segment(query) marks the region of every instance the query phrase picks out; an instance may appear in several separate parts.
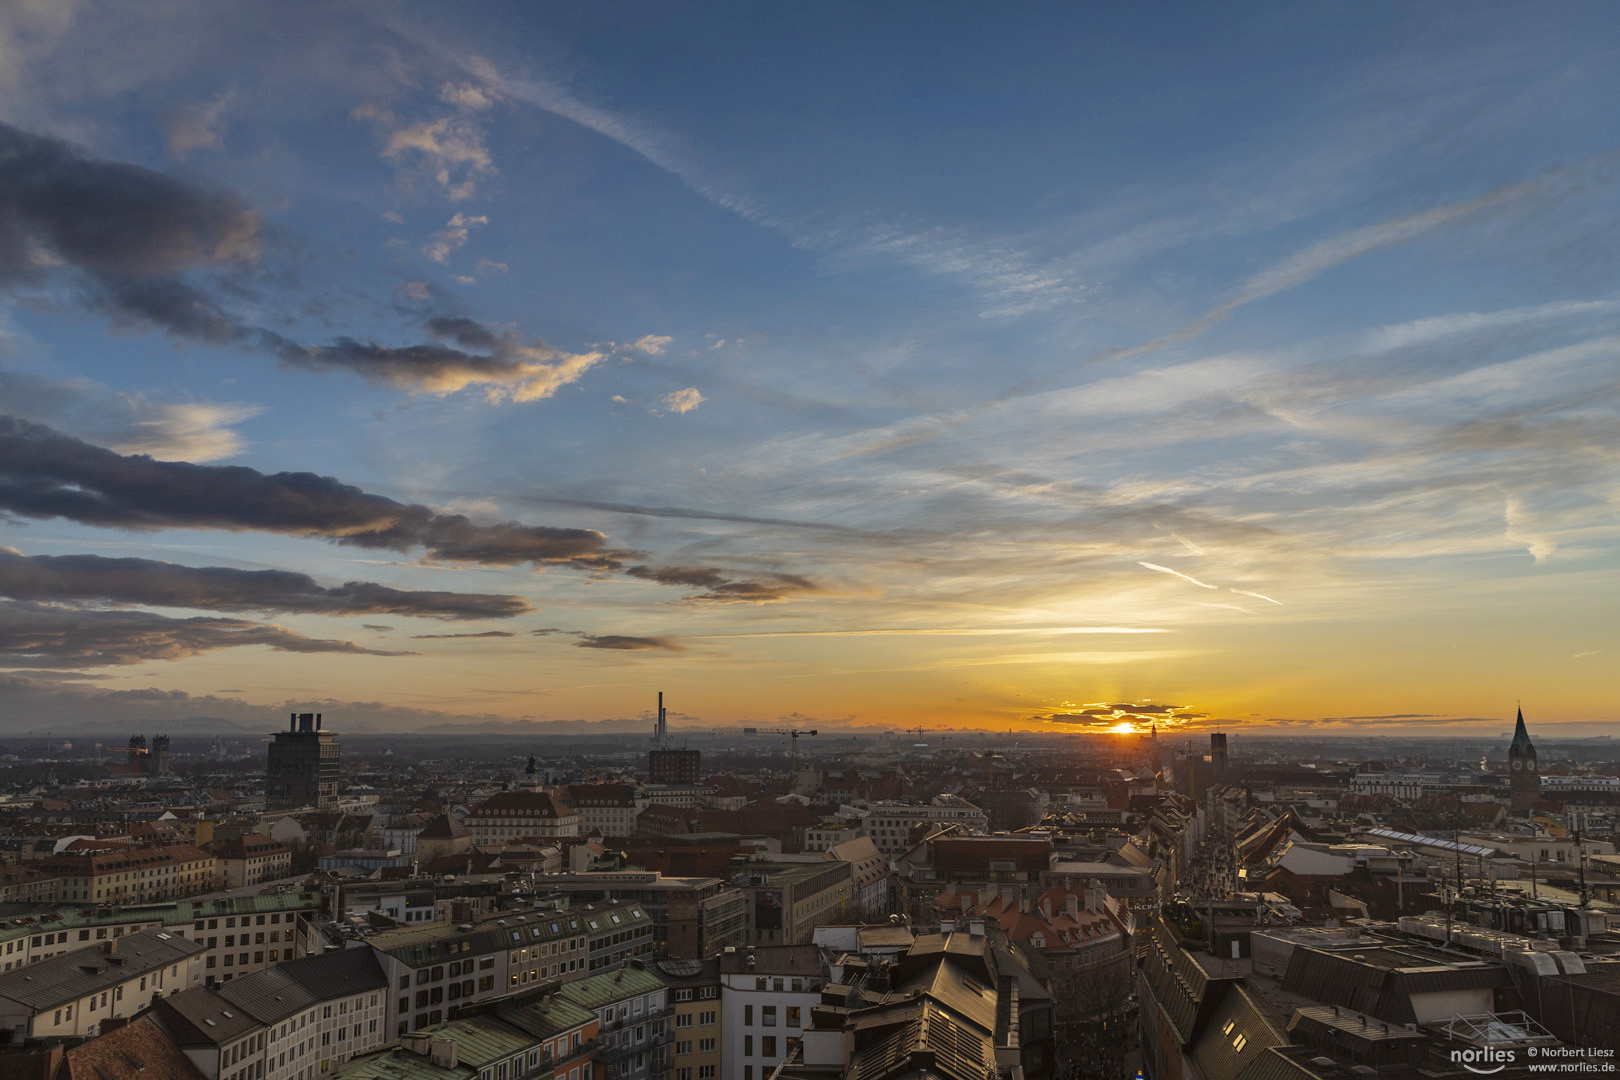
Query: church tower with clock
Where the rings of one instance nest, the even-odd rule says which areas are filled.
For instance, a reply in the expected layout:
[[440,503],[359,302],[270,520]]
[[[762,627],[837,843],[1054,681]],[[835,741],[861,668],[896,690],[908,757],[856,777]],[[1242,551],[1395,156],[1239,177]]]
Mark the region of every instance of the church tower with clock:
[[1528,735],[1523,715],[1520,708],[1513,738],[1508,751],[1509,757],[1511,804],[1514,809],[1530,810],[1538,800],[1540,793],[1540,779],[1537,767],[1536,751]]

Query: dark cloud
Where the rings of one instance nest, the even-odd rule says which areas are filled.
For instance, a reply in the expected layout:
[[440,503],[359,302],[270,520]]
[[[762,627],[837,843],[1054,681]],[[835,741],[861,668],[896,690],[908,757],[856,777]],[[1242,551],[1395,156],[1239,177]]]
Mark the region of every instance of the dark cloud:
[[575,646],[581,648],[620,651],[684,651],[684,647],[670,638],[664,637],[645,637],[614,635],[596,635],[582,634]]
[[303,345],[268,331],[259,331],[256,339],[286,366],[317,372],[342,371],[401,390],[446,394],[481,385],[491,397],[525,401],[544,399],[572,382],[605,357],[602,353],[574,354],[552,348],[543,342],[525,343],[515,334],[496,335],[468,319],[445,320],[468,325],[468,329],[457,335],[457,340],[489,340],[493,346],[486,352],[473,352],[436,342],[395,347],[341,336],[328,345]]
[[[94,526],[138,530],[181,528],[263,532],[328,538],[341,545],[403,552],[421,550],[434,559],[490,565],[558,565],[595,573],[619,572],[641,580],[705,590],[689,598],[695,602],[774,602],[819,589],[810,579],[790,574],[763,574],[760,580],[733,580],[716,568],[657,568],[631,563],[637,552],[609,548],[605,535],[595,530],[524,525],[513,521],[478,525],[463,515],[444,515],[418,504],[405,504],[311,472],[266,474],[247,467],[206,465],[120,454],[62,434],[43,425],[0,414],[0,512],[38,520],[60,518]],[[369,596],[375,606],[355,610],[390,611],[385,587],[352,582],[357,604]],[[513,601],[507,597],[482,600],[498,608]],[[467,598],[443,601],[448,610]]]
[[312,371],[344,371],[406,391],[445,394],[476,386],[495,398],[529,401],[548,397],[605,358],[605,353],[572,354],[509,332],[499,334],[464,316],[440,315],[425,324],[434,341],[396,347],[342,337],[327,345],[303,345],[234,314],[222,298],[247,292],[245,270],[259,258],[263,237],[260,213],[233,194],[205,189],[141,167],[90,157],[65,142],[0,123],[0,287],[31,285],[66,276],[78,287],[83,303],[123,328],[154,327],[181,340],[266,351],[286,365]]
[[559,628],[553,627],[547,627],[545,628],[539,628],[529,631],[533,636],[549,636],[566,632]]
[[491,630],[491,631],[480,632],[412,635],[413,639],[420,640],[467,639],[510,638],[517,636],[513,633],[508,631]]
[[390,625],[381,624],[361,623],[362,628],[379,632],[387,632],[391,631],[395,628]]
[[493,331],[472,319],[462,316],[442,316],[429,319],[425,325],[430,334],[437,339],[454,341],[460,348],[491,351],[497,348],[501,340]]
[[95,526],[138,530],[177,528],[251,530],[302,536],[323,536],[345,546],[400,551],[422,550],[435,559],[498,565],[565,565],[592,571],[617,570],[631,553],[608,550],[604,535],[593,530],[529,526],[512,522],[478,525],[461,515],[442,515],[422,505],[404,504],[313,473],[264,474],[250,468],[156,461],[140,455],[123,456],[26,421],[0,415],[0,511],[28,518],[61,518]]
[[532,609],[521,597],[508,595],[401,590],[370,582],[357,581],[324,588],[308,575],[280,570],[252,571],[220,567],[191,567],[141,558],[108,558],[92,555],[30,556],[0,548],[0,596],[18,600],[88,602],[192,608],[220,611],[298,612],[337,615],[391,614],[457,620],[515,617]]
[[115,318],[151,323],[182,337],[211,341],[232,341],[241,331],[204,295],[181,278],[196,269],[225,268],[253,261],[258,255],[261,225],[259,213],[232,194],[203,189],[137,166],[91,158],[62,141],[0,123],[0,285],[33,284],[62,271],[75,274],[92,304],[110,309]]
[[96,610],[20,601],[0,601],[0,667],[39,668],[78,668],[134,664],[152,660],[177,660],[224,648],[258,645],[289,652],[392,656],[415,654],[371,650],[347,641],[313,639],[278,626],[220,617],[173,618],[149,612]]

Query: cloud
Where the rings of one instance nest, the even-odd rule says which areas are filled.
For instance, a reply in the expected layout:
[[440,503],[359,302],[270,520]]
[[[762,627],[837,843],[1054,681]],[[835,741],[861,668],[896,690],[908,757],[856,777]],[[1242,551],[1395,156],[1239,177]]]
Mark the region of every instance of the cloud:
[[649,355],[660,355],[674,339],[669,336],[645,335],[632,343],[629,347]]
[[495,174],[494,163],[485,143],[483,128],[469,114],[477,109],[464,109],[457,114],[413,123],[401,123],[385,105],[365,104],[352,111],[351,117],[371,122],[384,138],[381,158],[396,166],[417,168],[443,191],[451,201],[464,201],[476,193],[478,184]]
[[440,89],[440,100],[466,110],[480,110],[492,107],[498,99],[488,89],[464,82],[447,82]]
[[686,388],[664,395],[661,399],[667,409],[672,412],[683,415],[697,409],[706,399],[696,388]]
[[[326,346],[303,346],[275,335],[265,334],[283,365],[313,371],[344,371],[397,389],[442,396],[470,388],[482,388],[488,401],[528,402],[547,398],[576,381],[607,356],[601,352],[577,354],[549,347],[543,341],[525,342],[514,332],[493,334],[466,318],[432,320],[427,326],[438,342],[399,347],[341,338]],[[469,351],[466,343],[475,341],[484,352]],[[463,348],[442,344],[445,339],[456,340]],[[458,329],[444,330],[445,324],[457,324]]]
[[289,652],[387,656],[414,655],[367,649],[350,642],[310,638],[278,626],[220,617],[173,618],[149,612],[95,610],[30,602],[0,601],[0,667],[77,668],[136,664],[153,660],[180,660],[220,649],[256,645]]
[[434,234],[430,243],[424,246],[422,251],[431,260],[444,265],[448,264],[450,254],[467,243],[471,227],[487,225],[490,220],[484,215],[472,216],[457,212],[448,221],[445,229]]
[[580,648],[619,651],[685,651],[683,646],[667,637],[644,637],[617,635],[593,635],[585,634],[575,645]]
[[[372,550],[421,551],[436,560],[497,565],[561,566],[593,573],[620,573],[635,579],[704,589],[693,602],[771,602],[819,590],[807,577],[778,573],[760,575],[760,580],[736,580],[717,568],[653,567],[637,562],[639,552],[609,547],[605,535],[595,530],[527,525],[511,521],[478,524],[462,514],[443,514],[418,504],[406,504],[312,473],[265,474],[242,466],[212,466],[120,455],[27,421],[0,415],[0,512],[25,518],[69,520],[97,527],[135,530],[212,529],[326,538],[338,544]],[[378,592],[385,587],[350,582],[351,603],[372,603],[374,611],[392,610],[387,604],[425,603],[429,593]],[[465,605],[510,611],[515,598],[443,593],[441,618]]]
[[223,115],[232,95],[225,94],[206,104],[183,106],[170,111],[164,118],[163,125],[167,149],[171,156],[183,161],[194,151],[202,149],[224,150],[224,132]]
[[475,265],[475,271],[482,273],[504,273],[509,269],[506,263],[485,258],[480,258]]
[[233,403],[152,401],[140,393],[121,393],[88,379],[57,380],[0,368],[0,399],[9,414],[62,428],[124,453],[142,453],[168,460],[208,461],[233,456],[243,449],[243,440],[231,426],[261,413],[258,406]]
[[621,395],[615,394],[610,397],[611,401],[617,404],[627,404],[627,399]]
[[90,158],[62,141],[0,123],[0,288],[34,284],[62,272],[75,276],[91,306],[105,308],[118,320],[153,323],[182,336],[218,343],[235,339],[238,330],[210,297],[177,276],[196,269],[229,269],[253,263],[260,254],[261,224],[258,212],[231,194],[200,189],[138,166]]
[[[0,123],[0,288],[17,288],[67,273],[80,287],[82,303],[123,327],[155,327],[178,339],[268,352],[288,367],[317,372],[346,371],[396,389],[439,395],[480,387],[488,400],[528,402],[550,397],[604,359],[604,352],[571,353],[511,332],[484,335],[486,351],[472,352],[436,341],[396,347],[341,337],[326,345],[305,345],[234,315],[220,297],[242,289],[227,279],[214,292],[188,274],[198,270],[228,274],[258,259],[262,238],[258,213],[232,195],[202,190],[139,167],[89,158],[63,143]],[[468,229],[488,219],[457,213],[429,247],[429,256],[444,259],[465,240]],[[409,282],[400,291],[413,300],[430,301],[433,289],[425,282]]]
[[394,626],[382,624],[361,623],[362,628],[378,632],[389,632],[393,630]]
[[799,575],[775,573],[760,576],[761,580],[735,580],[724,571],[711,567],[656,567],[634,564],[623,571],[629,576],[662,584],[698,588],[706,591],[686,598],[694,603],[774,603],[793,597],[823,591],[814,581]]
[[1145,725],[1154,725],[1167,731],[1193,725],[1208,718],[1208,714],[1194,710],[1188,706],[1148,702],[1117,702],[1070,706],[1060,711],[1026,717],[1027,722],[1097,729],[1112,729],[1126,723],[1139,730]]
[[141,558],[108,558],[95,555],[28,556],[11,549],[0,549],[0,596],[18,600],[189,608],[233,612],[293,612],[343,616],[389,614],[449,620],[511,618],[533,610],[523,598],[509,595],[402,590],[371,582],[355,581],[323,588],[307,575],[284,570],[244,570],[222,567],[192,567]]
[[419,640],[472,639],[509,638],[518,636],[508,631],[493,630],[482,632],[435,634],[424,634],[412,635],[412,639]]
[[181,528],[263,532],[328,538],[344,546],[397,551],[422,550],[435,559],[496,565],[555,564],[590,570],[613,570],[628,553],[608,550],[604,534],[591,530],[522,525],[511,522],[478,525],[462,515],[441,515],[424,506],[402,503],[311,473],[264,474],[250,468],[157,461],[138,456],[123,456],[25,421],[0,415],[0,509],[22,517],[70,520],[93,526],[141,530]]

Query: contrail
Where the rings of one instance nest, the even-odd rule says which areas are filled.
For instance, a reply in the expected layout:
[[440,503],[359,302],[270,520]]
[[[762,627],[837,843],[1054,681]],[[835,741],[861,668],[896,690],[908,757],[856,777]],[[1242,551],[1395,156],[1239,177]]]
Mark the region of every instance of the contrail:
[[1205,589],[1216,590],[1221,587],[1203,582],[1197,579],[1167,567],[1147,562],[1139,562],[1139,565],[1145,568],[1180,578],[1192,584]]

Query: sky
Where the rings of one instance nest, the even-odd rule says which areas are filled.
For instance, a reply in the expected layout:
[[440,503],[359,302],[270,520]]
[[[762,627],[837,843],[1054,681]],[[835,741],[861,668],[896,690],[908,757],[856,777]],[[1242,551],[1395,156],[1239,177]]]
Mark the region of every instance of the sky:
[[1615,732],[1620,640],[1620,25],[1609,6],[1478,4],[481,4],[12,1],[0,6],[0,730],[278,723],[288,711],[321,710],[336,730],[639,730],[663,690],[675,724],[1075,731],[1162,729],[1455,734],[1504,731],[1521,702],[1534,731]]

